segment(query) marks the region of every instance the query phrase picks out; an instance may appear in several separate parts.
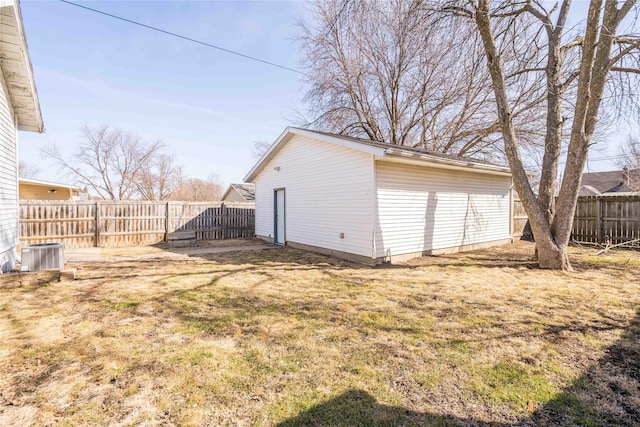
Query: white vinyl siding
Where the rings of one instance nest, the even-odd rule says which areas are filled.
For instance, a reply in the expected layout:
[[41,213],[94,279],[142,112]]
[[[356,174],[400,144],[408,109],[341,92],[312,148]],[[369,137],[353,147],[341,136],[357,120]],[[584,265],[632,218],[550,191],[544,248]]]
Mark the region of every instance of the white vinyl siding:
[[[286,241],[371,257],[373,233],[373,164],[372,155],[307,137],[293,135],[255,178],[256,190],[256,235],[274,237],[274,189],[285,188],[285,233]],[[344,232],[344,238],[339,237]]]
[[17,189],[17,152],[16,131],[14,125],[13,112],[9,101],[6,86],[0,72],[0,269],[5,271],[14,267],[15,259],[15,250],[18,238],[17,234],[18,226],[17,200],[18,196]]
[[376,256],[381,257],[456,247],[510,238],[510,196],[511,178],[480,173],[424,167],[378,161],[376,165],[376,180],[378,207],[378,223],[376,227]]

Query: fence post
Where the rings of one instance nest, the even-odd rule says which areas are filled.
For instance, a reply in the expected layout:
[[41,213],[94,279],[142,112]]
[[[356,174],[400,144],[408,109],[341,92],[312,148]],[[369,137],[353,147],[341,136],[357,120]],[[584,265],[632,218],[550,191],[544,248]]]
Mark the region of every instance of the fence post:
[[224,203],[224,201],[221,205],[222,226],[223,228],[223,239],[227,239],[228,237],[228,216],[227,209]]
[[100,209],[101,207],[99,201],[96,201],[95,204],[95,247],[100,247],[99,243],[100,237]]
[[604,222],[602,212],[602,200],[600,196],[595,196],[596,222],[596,237],[597,243],[602,244],[604,235]]
[[165,213],[165,239],[163,240],[167,241],[167,235],[170,231],[169,232],[170,226],[170,201],[167,201],[165,205],[166,212]]

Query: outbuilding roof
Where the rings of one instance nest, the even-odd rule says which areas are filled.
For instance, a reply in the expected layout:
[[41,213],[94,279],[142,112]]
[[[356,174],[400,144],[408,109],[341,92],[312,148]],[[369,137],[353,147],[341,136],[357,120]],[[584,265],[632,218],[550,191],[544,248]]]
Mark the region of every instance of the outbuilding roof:
[[251,183],[244,183],[242,184],[230,184],[230,185],[222,196],[222,200],[224,200],[233,188],[245,201],[250,202],[255,201],[255,184]]
[[253,167],[243,180],[252,182],[265,166],[290,139],[295,135],[313,138],[329,143],[371,154],[389,161],[409,162],[437,167],[445,167],[457,169],[470,169],[494,174],[511,175],[509,167],[492,164],[488,162],[460,157],[441,153],[437,153],[417,148],[395,145],[378,141],[374,141],[342,135],[333,134],[325,132],[291,127],[287,127],[284,131]]
[[43,132],[44,128],[32,67],[27,47],[18,0],[0,0],[0,68],[6,84],[8,93],[18,124],[18,129],[28,131]]

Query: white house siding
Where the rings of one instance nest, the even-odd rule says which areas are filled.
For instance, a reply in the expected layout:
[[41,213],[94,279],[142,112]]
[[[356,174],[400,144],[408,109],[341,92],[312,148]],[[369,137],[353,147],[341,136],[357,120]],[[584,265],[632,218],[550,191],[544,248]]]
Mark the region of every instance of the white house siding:
[[378,223],[376,227],[376,257],[381,257],[457,247],[506,239],[510,237],[510,194],[511,178],[501,176],[416,166],[378,161],[376,165],[376,181],[378,205]]
[[[371,258],[373,234],[372,202],[373,182],[373,162],[372,155],[295,134],[255,178],[256,190],[256,235],[273,238],[274,218],[274,189],[285,188],[286,218],[286,241],[364,256]],[[340,238],[340,233],[344,233],[344,238]]]
[[13,113],[7,94],[7,88],[0,72],[0,268],[4,273],[14,267],[15,261],[15,249],[18,237],[17,232],[18,228],[17,205],[18,192],[17,177],[17,151],[16,132],[14,124]]

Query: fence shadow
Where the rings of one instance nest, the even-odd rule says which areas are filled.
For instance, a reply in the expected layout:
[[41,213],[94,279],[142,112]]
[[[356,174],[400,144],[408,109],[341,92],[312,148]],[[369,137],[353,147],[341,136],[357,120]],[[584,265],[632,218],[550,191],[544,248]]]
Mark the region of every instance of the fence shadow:
[[179,203],[175,202],[167,206],[169,210],[167,217],[169,221],[167,230],[179,232],[195,232],[196,240],[216,240],[249,237],[253,237],[255,228],[255,210],[254,206],[222,203],[216,206],[188,203]]

